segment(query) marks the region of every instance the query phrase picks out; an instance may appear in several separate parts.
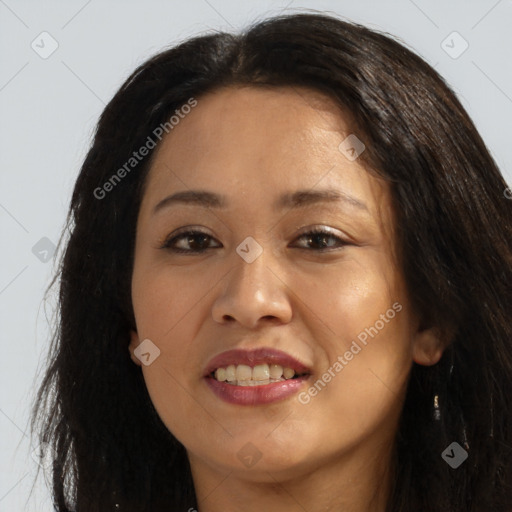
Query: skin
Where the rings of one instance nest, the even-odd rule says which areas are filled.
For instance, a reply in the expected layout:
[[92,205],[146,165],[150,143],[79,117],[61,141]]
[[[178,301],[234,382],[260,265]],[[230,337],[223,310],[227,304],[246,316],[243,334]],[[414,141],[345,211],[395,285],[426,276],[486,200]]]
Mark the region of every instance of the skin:
[[[200,512],[235,511],[314,511],[383,512],[390,493],[392,449],[412,362],[429,366],[439,361],[444,345],[433,326],[424,326],[420,315],[412,311],[404,279],[396,259],[393,210],[388,186],[365,171],[359,158],[351,162],[337,147],[351,132],[346,117],[330,99],[306,88],[228,87],[198,98],[198,104],[163,140],[152,163],[138,218],[132,292],[137,331],[131,333],[130,350],[134,363],[140,365],[149,393],[161,420],[188,451]],[[203,371],[211,357],[233,348],[273,347],[289,353],[311,368],[313,374],[301,390],[306,391],[343,355],[366,327],[373,326],[397,301],[402,307],[334,378],[304,405],[295,395],[271,404],[252,406],[230,405],[214,395],[204,382]],[[324,202],[301,208],[273,209],[274,200],[287,191],[328,189],[339,190],[365,204],[366,210],[347,202]],[[171,193],[193,189],[209,190],[226,196],[228,204],[225,210],[177,203],[152,215],[153,206]],[[191,250],[212,247],[202,254],[178,254],[161,246],[167,237],[184,225],[204,230],[212,239],[177,242],[178,247]],[[253,263],[246,263],[235,250],[248,235],[254,238],[264,250]],[[134,349],[147,338],[159,348],[161,354],[147,367],[134,355]],[[321,252],[321,241],[300,236],[313,226],[328,229],[347,244],[343,246],[327,235],[328,251]],[[237,454],[249,442],[262,457],[251,468],[242,464]]]

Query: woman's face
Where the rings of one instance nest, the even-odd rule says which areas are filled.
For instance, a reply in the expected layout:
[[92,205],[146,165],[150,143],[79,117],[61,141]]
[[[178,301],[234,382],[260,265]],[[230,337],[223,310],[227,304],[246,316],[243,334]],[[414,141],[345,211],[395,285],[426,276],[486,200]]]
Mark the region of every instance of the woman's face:
[[[430,366],[441,358],[441,345],[431,329],[420,329],[421,320],[411,311],[403,276],[396,262],[393,212],[388,187],[364,170],[357,155],[361,148],[352,136],[343,144],[355,146],[355,153],[340,145],[351,133],[341,113],[328,98],[303,88],[246,88],[226,88],[197,99],[197,104],[164,138],[153,162],[138,217],[132,292],[137,331],[132,333],[130,349],[134,362],[140,365],[152,401],[162,421],[187,450],[194,471],[233,472],[260,481],[267,479],[269,470],[276,479],[301,475],[327,464],[336,464],[358,453],[359,461],[387,454],[394,438],[412,361]],[[160,203],[171,195],[196,191],[219,197],[200,203],[198,195]]]

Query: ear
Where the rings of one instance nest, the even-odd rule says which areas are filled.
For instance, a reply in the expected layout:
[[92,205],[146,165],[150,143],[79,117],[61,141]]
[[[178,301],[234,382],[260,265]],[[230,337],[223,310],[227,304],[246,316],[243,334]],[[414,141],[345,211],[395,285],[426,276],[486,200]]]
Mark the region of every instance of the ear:
[[426,366],[431,366],[437,363],[441,358],[445,349],[449,344],[453,336],[451,332],[449,333],[436,327],[432,327],[417,331],[413,340],[413,360],[417,363]]
[[134,351],[140,343],[140,340],[136,331],[131,330],[130,333],[130,338],[129,349],[130,355],[132,360],[136,365],[141,366],[142,364],[139,358],[138,358],[134,355]]

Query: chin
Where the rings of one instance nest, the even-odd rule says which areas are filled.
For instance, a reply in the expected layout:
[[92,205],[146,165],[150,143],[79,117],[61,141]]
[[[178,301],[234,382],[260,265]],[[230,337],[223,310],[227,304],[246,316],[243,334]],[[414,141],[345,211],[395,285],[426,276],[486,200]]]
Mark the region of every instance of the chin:
[[[296,476],[311,468],[312,458],[310,451],[304,452],[297,450],[297,443],[294,441],[285,446],[281,445],[261,435],[261,439],[248,438],[233,440],[231,446],[236,448],[231,450],[227,458],[226,452],[211,454],[210,459],[226,469],[257,481],[269,481],[269,473],[274,477],[285,480]],[[304,447],[309,444],[300,442]]]

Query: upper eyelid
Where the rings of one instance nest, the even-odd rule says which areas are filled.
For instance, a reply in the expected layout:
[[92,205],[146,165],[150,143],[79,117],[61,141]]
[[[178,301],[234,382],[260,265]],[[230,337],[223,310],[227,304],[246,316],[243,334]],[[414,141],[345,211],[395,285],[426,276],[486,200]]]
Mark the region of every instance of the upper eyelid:
[[[309,233],[311,231],[320,231],[324,232],[338,236],[336,232],[340,232],[341,230],[324,225],[320,224],[309,225],[300,227],[298,236]],[[185,226],[175,229],[171,234],[166,236],[166,238],[169,238],[190,232],[198,232],[215,238],[215,236],[210,234],[207,229],[199,226],[192,225],[190,226]]]
[[[215,239],[216,237],[206,231],[202,228],[193,226],[184,226],[186,227],[179,228],[169,235],[164,237],[164,241],[170,240],[176,237],[190,233],[197,234],[203,234]],[[326,233],[339,238],[342,238],[342,236],[334,231],[334,229],[326,226],[318,225],[314,225],[312,226],[307,226],[300,228],[300,232],[295,236],[299,237],[312,232]]]
[[[164,239],[163,243],[158,245],[162,248],[164,248],[173,241],[187,235],[204,235],[221,244],[214,236],[208,233],[201,228],[190,226],[192,227],[186,226],[187,227],[180,228],[175,232]],[[332,231],[333,229],[326,226],[318,225],[314,225],[312,226],[308,226],[301,228],[300,232],[295,236],[294,240],[298,239],[304,236],[312,233],[317,234],[325,234],[334,237],[341,241],[343,245],[347,245],[351,243],[338,234]]]

